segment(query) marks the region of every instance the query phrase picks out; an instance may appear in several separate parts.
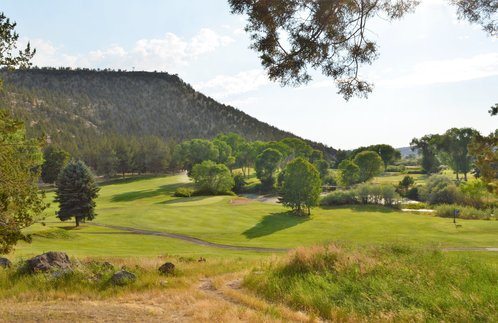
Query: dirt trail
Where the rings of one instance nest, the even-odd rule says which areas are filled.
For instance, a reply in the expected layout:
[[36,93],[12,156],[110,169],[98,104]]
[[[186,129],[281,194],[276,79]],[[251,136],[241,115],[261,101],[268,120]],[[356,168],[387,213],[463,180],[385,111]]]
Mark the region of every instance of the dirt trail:
[[260,247],[238,246],[229,245],[214,243],[203,240],[186,235],[170,233],[147,230],[104,224],[92,222],[88,222],[85,224],[91,225],[109,228],[131,232],[137,234],[147,235],[154,236],[161,236],[185,241],[200,245],[224,249],[230,250],[245,251],[268,252],[285,252],[291,250],[286,248],[270,248]]

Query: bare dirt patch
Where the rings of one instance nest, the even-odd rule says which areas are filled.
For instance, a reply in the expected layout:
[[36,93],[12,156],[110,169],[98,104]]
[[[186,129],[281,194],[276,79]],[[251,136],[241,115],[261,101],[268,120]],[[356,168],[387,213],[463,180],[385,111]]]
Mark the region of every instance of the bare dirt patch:
[[234,199],[231,199],[229,202],[229,204],[236,205],[243,205],[247,204],[252,203],[252,200],[245,198],[238,198]]

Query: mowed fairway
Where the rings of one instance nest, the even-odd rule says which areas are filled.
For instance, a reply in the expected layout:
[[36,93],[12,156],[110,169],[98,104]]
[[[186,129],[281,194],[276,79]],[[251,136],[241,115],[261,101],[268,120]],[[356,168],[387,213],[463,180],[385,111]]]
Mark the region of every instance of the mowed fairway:
[[[185,175],[126,180],[102,186],[97,203],[97,216],[93,222],[132,228],[187,235],[214,243],[239,246],[290,248],[331,241],[360,245],[380,244],[389,242],[441,248],[448,247],[498,247],[498,221],[460,220],[461,227],[455,229],[452,220],[417,214],[400,212],[379,207],[361,206],[324,209],[320,208],[313,209],[311,218],[296,217],[281,206],[230,196],[176,198],[171,195],[178,186],[192,185]],[[257,256],[258,252],[244,251],[232,251],[198,245],[169,238],[133,234],[129,232],[83,224],[82,228],[74,229],[74,222],[61,223],[54,216],[57,205],[53,204],[46,212],[46,227],[38,224],[27,230],[34,235],[32,244],[21,244],[16,250],[16,255],[31,255],[42,251],[59,250],[75,255],[103,256],[107,255],[124,256],[149,256],[169,254],[176,255],[212,255]],[[54,198],[51,192],[47,197],[50,201]]]

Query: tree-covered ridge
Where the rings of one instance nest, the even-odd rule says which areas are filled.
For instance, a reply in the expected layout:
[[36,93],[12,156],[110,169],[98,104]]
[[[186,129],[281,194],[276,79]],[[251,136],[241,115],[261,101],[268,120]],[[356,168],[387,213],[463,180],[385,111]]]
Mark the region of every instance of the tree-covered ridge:
[[[297,137],[292,134],[278,129],[254,118],[237,109],[220,103],[196,91],[176,75],[171,75],[167,73],[81,70],[59,69],[48,69],[44,68],[2,73],[6,86],[4,92],[0,94],[0,107],[9,109],[13,115],[25,121],[30,133],[36,135],[43,133],[47,134],[53,142],[63,145],[72,155],[76,153],[77,147],[71,148],[70,144],[80,147],[86,142],[91,142],[94,137],[109,134],[133,136],[156,136],[177,142],[187,139],[198,138],[212,138],[221,133],[235,132],[250,140],[278,140],[288,137]],[[323,151],[329,159],[334,156],[335,150],[318,143],[309,142],[315,148]]]

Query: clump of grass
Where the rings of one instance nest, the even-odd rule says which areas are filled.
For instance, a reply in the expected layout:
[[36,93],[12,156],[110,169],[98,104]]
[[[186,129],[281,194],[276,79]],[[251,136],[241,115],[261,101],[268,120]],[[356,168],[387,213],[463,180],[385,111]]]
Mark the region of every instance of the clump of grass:
[[464,256],[452,257],[436,250],[425,250],[402,245],[387,245],[359,250],[354,250],[336,245],[328,245],[295,250],[285,260],[274,260],[263,271],[255,272],[247,276],[244,285],[272,301],[284,303],[298,309],[314,312],[326,319],[333,320],[416,321],[467,321],[492,322],[498,319],[497,291],[498,271],[496,267],[477,261],[470,261]]

